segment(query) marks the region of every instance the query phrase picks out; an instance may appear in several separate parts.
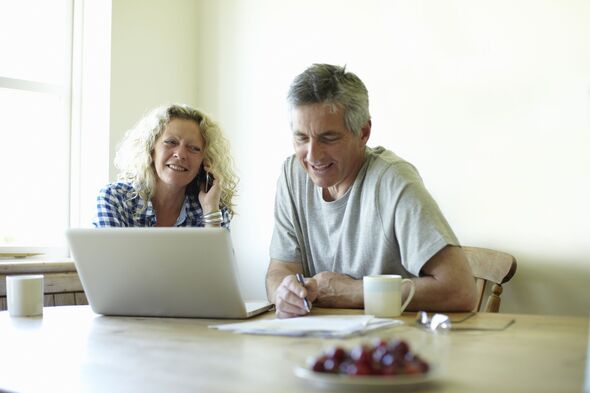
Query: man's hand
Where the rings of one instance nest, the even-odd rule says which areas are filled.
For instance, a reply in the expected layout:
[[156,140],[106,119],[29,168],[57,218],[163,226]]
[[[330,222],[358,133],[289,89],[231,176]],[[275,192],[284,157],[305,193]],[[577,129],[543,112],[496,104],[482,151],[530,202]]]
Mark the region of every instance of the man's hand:
[[298,282],[295,275],[287,275],[283,280],[275,292],[275,305],[277,318],[287,318],[305,315],[309,312],[306,308],[304,299],[307,298],[310,304],[314,301],[317,296],[317,285],[314,279],[307,279],[304,286]]
[[313,279],[305,279],[305,286],[301,285],[297,280],[295,274],[302,272],[301,264],[294,262],[287,262],[271,260],[266,277],[267,296],[270,301],[275,304],[277,318],[287,318],[305,315],[308,313],[305,306],[304,300],[305,296],[311,304],[317,298],[317,282]]

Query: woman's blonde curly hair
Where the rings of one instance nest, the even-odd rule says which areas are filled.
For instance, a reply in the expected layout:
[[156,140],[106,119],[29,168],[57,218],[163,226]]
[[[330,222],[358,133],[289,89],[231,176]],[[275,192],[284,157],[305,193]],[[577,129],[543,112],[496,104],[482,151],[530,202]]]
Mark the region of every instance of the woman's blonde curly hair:
[[[164,131],[166,126],[174,119],[194,120],[198,125],[205,143],[204,150],[204,160],[209,166],[221,186],[220,204],[228,209],[230,215],[236,214],[233,199],[236,194],[238,179],[233,169],[233,161],[230,152],[229,142],[225,137],[219,125],[203,112],[184,104],[173,104],[168,106],[163,106],[152,110],[131,129],[127,131],[115,156],[114,163],[119,172],[118,179],[132,183],[139,196],[146,201],[150,200],[153,195],[157,177],[152,157],[155,143]],[[193,193],[196,197],[198,192],[195,178],[187,187],[187,194]]]

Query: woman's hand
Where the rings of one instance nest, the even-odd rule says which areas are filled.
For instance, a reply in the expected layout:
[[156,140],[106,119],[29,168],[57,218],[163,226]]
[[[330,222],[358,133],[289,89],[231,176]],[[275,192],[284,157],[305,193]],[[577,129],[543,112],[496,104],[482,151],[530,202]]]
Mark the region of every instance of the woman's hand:
[[205,182],[200,183],[200,188],[198,196],[199,201],[203,210],[204,215],[214,212],[219,211],[220,207],[221,186],[220,185],[219,180],[213,177],[212,185],[208,191],[205,191]]

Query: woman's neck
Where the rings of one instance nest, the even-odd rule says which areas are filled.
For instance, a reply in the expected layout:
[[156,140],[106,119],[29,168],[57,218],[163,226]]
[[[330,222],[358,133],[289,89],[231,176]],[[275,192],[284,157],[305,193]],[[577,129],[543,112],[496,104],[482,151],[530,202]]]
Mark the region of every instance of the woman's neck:
[[157,190],[152,197],[151,202],[156,214],[157,222],[156,226],[174,226],[181,210],[185,197],[184,189],[179,191],[161,190]]

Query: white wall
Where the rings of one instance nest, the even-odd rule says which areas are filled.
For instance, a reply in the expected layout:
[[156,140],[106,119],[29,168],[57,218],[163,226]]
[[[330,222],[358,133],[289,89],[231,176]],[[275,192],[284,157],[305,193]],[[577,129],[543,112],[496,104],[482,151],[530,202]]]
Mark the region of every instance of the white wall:
[[191,0],[152,0],[148,1],[132,0],[112,0],[111,98],[111,111],[110,128],[111,132],[110,155],[110,177],[112,181],[117,175],[112,163],[116,148],[126,130],[133,126],[145,113],[157,106],[177,102],[197,105],[199,65],[201,61],[197,40],[199,33],[199,23],[198,2]]
[[[365,81],[370,93],[373,128],[370,145],[384,145],[415,164],[463,244],[502,249],[516,255],[520,265],[516,276],[505,288],[502,311],[512,312],[588,315],[590,299],[585,289],[590,279],[590,157],[586,152],[590,145],[590,23],[590,1],[450,1],[304,0],[292,1],[252,0],[201,0],[196,11],[197,73],[184,76],[198,85],[196,103],[218,118],[230,136],[241,180],[238,212],[231,229],[248,296],[264,297],[264,274],[268,260],[268,245],[272,231],[272,209],[275,185],[282,160],[292,152],[284,100],[291,78],[314,62],[345,64]],[[135,19],[166,11],[165,3],[190,8],[184,0],[157,3],[155,11],[131,9],[128,2],[113,2],[113,99],[118,103],[110,108],[120,124],[137,119],[137,100],[146,103],[145,94],[159,98],[162,90],[182,101],[187,88],[154,75],[120,63],[130,42],[118,41],[128,36],[116,14],[124,8]],[[162,37],[182,33],[155,28],[140,40],[140,48],[161,47]],[[165,72],[192,58],[187,47],[175,60],[157,63],[153,71]],[[132,75],[137,83],[126,87],[116,86]],[[195,33],[192,26],[185,26],[184,35]],[[148,22],[135,22],[144,29]]]

